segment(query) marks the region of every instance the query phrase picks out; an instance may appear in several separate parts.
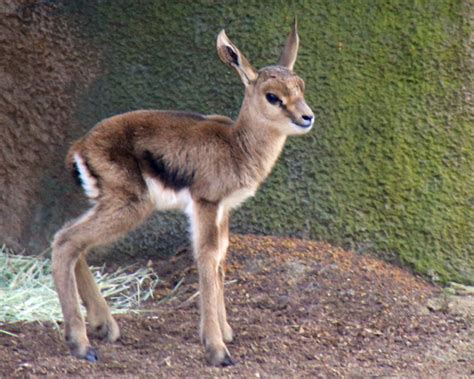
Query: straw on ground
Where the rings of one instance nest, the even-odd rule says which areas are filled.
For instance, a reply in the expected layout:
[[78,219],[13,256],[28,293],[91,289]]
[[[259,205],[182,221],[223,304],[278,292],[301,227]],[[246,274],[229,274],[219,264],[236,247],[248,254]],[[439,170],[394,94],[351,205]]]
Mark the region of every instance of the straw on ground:
[[[1,329],[1,323],[24,321],[28,322],[37,321],[48,321],[56,324],[62,317],[60,306],[54,286],[51,273],[51,262],[49,258],[18,255],[9,252],[4,246],[0,248],[0,333],[11,334]],[[107,300],[113,313],[124,313],[128,311],[137,311],[142,302],[153,296],[154,289],[160,280],[150,267],[142,268],[132,272],[130,267],[121,268],[111,273],[107,273],[104,267],[98,268],[93,266],[92,271],[102,293]]]

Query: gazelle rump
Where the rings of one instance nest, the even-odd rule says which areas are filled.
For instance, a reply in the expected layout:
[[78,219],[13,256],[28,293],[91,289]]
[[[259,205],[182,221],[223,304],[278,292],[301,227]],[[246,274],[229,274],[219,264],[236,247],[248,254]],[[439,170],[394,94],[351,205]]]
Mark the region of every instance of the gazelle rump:
[[97,361],[97,353],[90,345],[83,316],[80,311],[79,297],[85,305],[89,324],[95,334],[112,342],[120,338],[119,328],[93,279],[86,261],[86,253],[93,247],[110,243],[142,223],[154,210],[181,209],[189,216],[194,254],[198,268],[199,278],[201,319],[200,334],[208,363],[218,366],[225,366],[233,363],[226,345],[233,337],[233,332],[227,321],[224,300],[224,262],[228,245],[229,212],[255,193],[261,183],[269,174],[283,147],[287,136],[307,133],[313,125],[313,113],[304,100],[304,81],[292,72],[296,58],[299,42],[295,23],[277,65],[256,71],[222,30],[217,37],[217,51],[221,60],[236,70],[245,86],[245,93],[241,109],[236,121],[224,116],[181,112],[144,110],[117,115],[102,121],[85,136],[74,143],[67,156],[67,164],[82,186],[92,205],[90,209],[78,218],[67,223],[55,236],[53,243],[53,275],[64,318],[65,336],[73,355],[92,361]]

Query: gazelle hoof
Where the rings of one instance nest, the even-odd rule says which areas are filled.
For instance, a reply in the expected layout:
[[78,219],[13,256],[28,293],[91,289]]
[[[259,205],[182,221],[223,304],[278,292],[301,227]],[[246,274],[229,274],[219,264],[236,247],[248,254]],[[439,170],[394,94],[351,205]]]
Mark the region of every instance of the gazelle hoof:
[[97,351],[91,347],[89,347],[84,358],[84,359],[88,361],[88,362],[95,363],[99,360],[99,357]]
[[235,361],[227,354],[226,354],[223,361],[222,361],[221,365],[222,367],[226,367],[235,365]]
[[206,359],[209,364],[216,367],[226,367],[231,366],[235,364],[234,360],[231,357],[226,348],[219,348],[208,346],[206,349]]

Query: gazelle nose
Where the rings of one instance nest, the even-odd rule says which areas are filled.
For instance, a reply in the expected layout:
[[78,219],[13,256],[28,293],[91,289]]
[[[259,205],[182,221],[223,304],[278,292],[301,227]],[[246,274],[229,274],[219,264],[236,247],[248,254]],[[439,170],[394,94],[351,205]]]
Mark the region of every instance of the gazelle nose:
[[312,125],[312,123],[314,116],[312,115],[303,115],[302,118],[305,122],[305,127],[308,127]]

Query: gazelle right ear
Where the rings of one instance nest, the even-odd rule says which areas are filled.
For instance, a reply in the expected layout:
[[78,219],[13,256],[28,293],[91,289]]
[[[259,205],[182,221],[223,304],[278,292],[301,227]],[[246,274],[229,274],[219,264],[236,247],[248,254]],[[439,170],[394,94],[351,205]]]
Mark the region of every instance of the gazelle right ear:
[[217,51],[220,58],[224,63],[232,67],[236,70],[245,86],[247,86],[257,78],[257,72],[245,57],[238,49],[229,39],[223,29],[218,35],[217,40]]
[[284,48],[281,54],[279,59],[278,64],[287,68],[292,71],[296,60],[299,46],[299,38],[297,28],[297,21],[295,17],[292,29],[288,37]]

